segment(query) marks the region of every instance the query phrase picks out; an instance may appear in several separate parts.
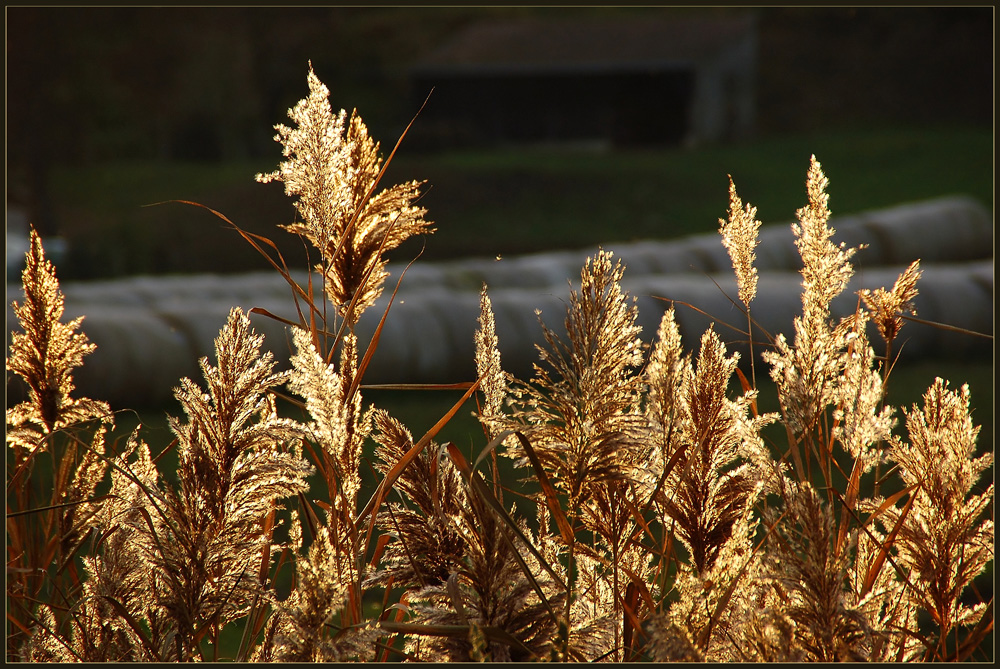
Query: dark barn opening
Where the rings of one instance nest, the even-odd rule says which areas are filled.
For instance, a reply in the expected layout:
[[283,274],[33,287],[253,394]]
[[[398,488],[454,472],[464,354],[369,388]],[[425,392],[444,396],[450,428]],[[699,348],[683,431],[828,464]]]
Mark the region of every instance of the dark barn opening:
[[492,21],[470,26],[410,70],[410,85],[415,106],[431,95],[408,139],[412,147],[445,148],[521,143],[587,143],[606,146],[667,146],[734,139],[750,132],[753,122],[753,84],[756,50],[756,26],[750,15],[724,17],[664,16],[660,21],[631,18],[602,21],[573,19]]
[[433,92],[420,117],[419,125],[426,130],[432,130],[437,142],[447,145],[607,141],[617,146],[650,145],[678,145],[684,139],[694,88],[694,75],[691,69],[638,72],[522,72],[506,74],[422,74],[414,79],[414,91]]

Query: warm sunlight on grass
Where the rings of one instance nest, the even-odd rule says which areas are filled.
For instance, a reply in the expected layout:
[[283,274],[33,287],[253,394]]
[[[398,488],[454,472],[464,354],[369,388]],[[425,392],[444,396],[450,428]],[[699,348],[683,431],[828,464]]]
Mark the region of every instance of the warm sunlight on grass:
[[[992,659],[993,594],[992,369],[971,363],[927,361],[886,372],[880,352],[899,350],[922,276],[917,259],[890,287],[861,293],[855,312],[835,320],[830,303],[849,286],[854,250],[832,240],[830,192],[843,212],[961,190],[989,200],[979,133],[851,135],[754,143],[723,150],[568,155],[550,151],[426,156],[395,162],[391,147],[378,147],[359,115],[331,109],[327,89],[309,66],[307,94],[276,129],[283,159],[256,176],[292,200],[278,233],[312,255],[311,291],[282,266],[268,234],[230,224],[226,246],[201,239],[204,256],[220,258],[237,240],[285,278],[300,321],[281,319],[293,348],[289,367],[282,370],[243,310],[234,306],[194,378],[178,379],[169,413],[133,410],[80,396],[72,377],[93,350],[85,318],[63,322],[63,292],[39,234],[32,228],[6,369],[26,384],[25,400],[7,409],[7,654],[8,662],[183,662],[512,661],[897,662]],[[608,226],[624,238],[719,230],[738,280],[733,306],[751,333],[753,365],[727,349],[713,322],[700,337],[683,337],[672,305],[652,333],[639,327],[637,299],[623,287],[628,268],[602,248],[584,262],[563,303],[566,313],[546,322],[530,379],[505,372],[489,286],[481,287],[474,339],[476,378],[441,389],[373,388],[364,383],[390,309],[371,338],[354,334],[361,317],[386,290],[388,253],[411,237],[452,238],[438,248],[473,250],[477,235],[489,235],[491,254],[524,232],[532,249],[607,241]],[[801,265],[801,310],[789,335],[770,336],[754,323],[760,220],[790,220]],[[193,171],[154,195],[187,200],[232,178]],[[156,172],[94,174],[95,188],[137,186]],[[162,239],[137,240],[138,257],[123,260],[119,270],[166,251],[160,241],[185,235],[168,229]],[[91,235],[129,224],[100,222],[103,204],[84,224]],[[198,214],[222,228],[225,207]],[[103,261],[96,244],[77,268]],[[824,169],[837,170],[837,187],[830,190]]]

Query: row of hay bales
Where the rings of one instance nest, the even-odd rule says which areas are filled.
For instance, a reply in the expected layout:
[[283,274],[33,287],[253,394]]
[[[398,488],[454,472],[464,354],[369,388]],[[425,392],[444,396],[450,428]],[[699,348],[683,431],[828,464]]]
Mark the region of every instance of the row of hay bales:
[[[547,326],[561,334],[570,284],[578,284],[582,264],[596,248],[506,258],[413,264],[402,280],[365,379],[367,383],[444,383],[474,378],[474,337],[479,311],[479,289],[488,284],[504,368],[522,378],[530,376],[541,335],[536,308]],[[198,358],[213,354],[213,341],[232,307],[261,308],[288,319],[299,320],[289,286],[274,272],[233,276],[212,275],[148,277],[64,285],[67,318],[86,315],[82,329],[98,347],[75,376],[79,393],[123,407],[161,406],[183,375],[199,379]],[[973,331],[993,334],[993,225],[990,213],[973,200],[958,196],[832,219],[836,242],[868,246],[854,257],[857,273],[849,288],[833,304],[834,318],[851,313],[857,305],[857,289],[890,287],[909,262],[920,257],[924,273],[915,303],[918,317]],[[737,292],[729,260],[716,233],[672,241],[648,241],[607,246],[626,266],[624,286],[637,300],[644,340],[651,342],[665,307],[673,300],[686,347],[693,348],[710,323],[732,347],[746,351],[745,319],[735,302]],[[800,311],[801,281],[798,256],[789,224],[762,227],[756,263],[760,273],[758,296],[751,306],[756,323],[755,341],[763,341],[765,332],[790,334],[793,319]],[[910,322],[903,328],[903,356],[983,356],[993,349],[989,339]],[[290,341],[286,325],[256,313],[250,318],[282,365],[287,363]],[[402,268],[393,265],[386,293],[364,316],[357,329],[362,347],[367,347]],[[8,285],[8,323],[15,324],[9,302],[20,297],[19,285]],[[304,286],[305,272],[294,276]],[[8,405],[18,393],[8,392]]]

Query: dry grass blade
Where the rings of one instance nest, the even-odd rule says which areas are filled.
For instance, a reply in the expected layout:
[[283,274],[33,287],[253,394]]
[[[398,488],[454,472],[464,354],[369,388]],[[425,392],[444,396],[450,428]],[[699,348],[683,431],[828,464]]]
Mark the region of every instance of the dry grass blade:
[[[846,502],[837,490],[831,489],[832,493],[844,506],[861,527],[880,547],[879,552],[865,574],[860,595],[864,596],[870,592],[886,559],[892,562],[892,558],[889,552],[911,509],[920,484],[913,484],[895,493],[881,503],[878,509],[870,515],[866,521],[862,522],[853,509],[848,508]],[[878,541],[867,528],[868,524],[872,522],[886,511],[895,507],[896,502],[908,493],[912,493],[901,511],[898,519],[884,541]],[[898,566],[893,562],[894,567],[906,578]]]
[[401,273],[393,292],[378,324],[374,332],[364,355],[358,367],[358,370],[347,395],[348,398],[353,397],[357,391],[362,379],[365,375],[367,369],[378,345],[383,328],[402,281],[405,276],[407,271],[419,257],[419,255],[411,261]]
[[[624,496],[620,499],[628,508],[632,518],[636,524],[636,528],[628,540],[626,545],[641,546],[639,542],[639,535],[644,534],[650,539],[655,541],[655,534],[653,529],[647,519],[643,517],[643,513],[628,496]],[[662,559],[666,559],[666,555],[660,554],[656,547],[642,546],[642,550],[646,551]]]
[[[400,135],[389,155],[386,159],[375,182],[376,186],[381,179],[396,153],[403,140],[423,110],[433,92],[433,87],[418,110],[411,119]],[[373,185],[372,192],[374,192],[375,185]],[[368,194],[370,198],[371,193]]]
[[6,614],[7,620],[16,627],[23,633],[26,635],[31,635],[31,629],[23,622],[15,616],[8,610]]
[[[184,204],[205,209],[229,225],[258,251],[286,281],[292,289],[296,297],[302,299],[318,312],[311,298],[291,276],[286,262],[274,242],[267,238],[244,230],[220,212],[203,204],[186,200],[170,200],[143,206],[157,206],[161,204],[172,203]],[[276,252],[280,261],[280,266],[257,242],[264,242]]]
[[572,544],[574,540],[574,532],[559,503],[557,493],[555,489],[550,482],[544,468],[529,441],[521,432],[515,432],[516,436],[524,449],[534,470],[545,497],[546,502],[552,515],[556,522],[562,538],[566,545]]
[[360,388],[364,390],[402,390],[409,391],[413,390],[424,391],[435,391],[440,390],[449,391],[460,390],[464,391],[469,389],[476,382],[459,382],[455,383],[442,383],[438,384],[428,383],[400,383],[396,384],[392,383],[376,384],[361,384]]
[[[306,329],[312,329],[300,321],[293,321],[277,315],[262,307],[252,307],[248,313],[259,314],[285,325]],[[317,329],[317,333],[332,337],[336,334],[322,329]]]
[[[693,310],[694,311],[707,317],[714,322],[726,327],[735,332],[746,336],[748,333],[743,330],[739,327],[726,323],[724,320],[718,319],[714,316],[696,306],[682,300],[678,300],[666,297],[652,295],[653,298],[671,304],[680,304]],[[742,309],[737,302],[733,301],[734,306]]]
[[891,559],[889,552],[900,529],[912,506],[912,497],[901,512],[899,520],[894,526],[884,542],[881,543],[880,548],[876,558],[868,568],[865,575],[861,592],[862,596],[867,595],[871,590],[886,560]]
[[[843,500],[842,512],[835,546],[835,550],[839,552],[843,549],[848,539],[849,524],[847,518],[849,510],[855,508],[860,492],[860,480],[863,472],[862,459],[856,459],[847,483],[846,497]],[[833,461],[839,471],[841,466],[834,459]],[[832,460],[832,448],[833,444],[831,443],[830,448]]]
[[481,463],[495,451],[495,449],[505,441],[507,437],[511,436],[515,433],[510,430],[505,430],[492,439],[490,442],[480,453],[472,467],[472,469],[478,469]]
[[459,588],[458,579],[459,575],[458,572],[454,572],[446,579],[446,586],[448,595],[454,609],[457,613],[460,621],[463,626],[468,625],[468,617],[462,600],[462,596]]
[[258,572],[258,581],[262,586],[266,584],[270,563],[270,546],[275,524],[275,510],[276,504],[272,502],[270,511],[264,521],[264,533],[267,538],[267,546],[262,546],[260,566]]
[[178,438],[173,438],[171,442],[160,451],[153,459],[153,464],[155,465],[159,463],[160,459],[168,453],[173,450],[178,446],[179,442]]
[[149,655],[152,660],[159,662],[163,660],[152,643],[143,627],[131,614],[123,604],[116,599],[105,595],[103,599],[109,603],[115,611],[129,626],[139,639],[143,647]]
[[946,324],[928,320],[909,315],[901,315],[902,319],[944,330],[992,340],[994,336],[990,334],[979,332]]
[[[381,659],[382,662],[388,662],[391,654],[396,653],[402,654],[406,659],[415,660],[419,659],[396,648],[391,644],[395,644],[403,638],[403,632],[397,632],[394,640],[390,643],[379,642],[379,646],[383,648],[383,653]],[[385,624],[400,624],[405,616],[405,612],[402,608],[398,608],[396,604],[392,606],[395,607],[395,621],[389,621],[382,620],[379,625],[384,628]]]
[[623,614],[623,647],[627,652],[625,656],[625,661],[633,661],[635,653],[633,646],[633,635],[636,633],[641,636],[646,636],[642,629],[642,624],[636,613],[638,602],[638,592],[635,584],[631,582],[626,587],[626,595],[621,603]]
[[458,402],[429,430],[423,436],[388,472],[369,501],[358,515],[356,521],[356,526],[359,530],[362,522],[371,514],[369,524],[367,544],[374,533],[374,525],[377,514],[372,513],[374,509],[380,507],[390,489],[406,467],[431,441],[446,424],[451,420],[461,407],[472,395],[479,386],[478,380],[469,387]]
[[[741,384],[744,394],[750,393],[753,389],[753,387],[739,367],[735,367],[735,371]],[[754,418],[758,417],[759,415],[756,396],[753,396],[751,403],[751,408]]]
[[[380,562],[386,547],[393,537],[388,534],[383,534],[378,538],[373,555],[370,561],[370,566],[374,567]],[[389,586],[387,586],[386,592],[386,596],[388,596]]]
[[237,651],[236,662],[246,662],[251,649],[251,636],[258,634],[263,623],[264,617],[258,607],[260,600],[260,592],[256,593],[247,616],[247,623],[244,628]]
[[[448,443],[446,448],[452,461],[461,472],[472,489],[494,512],[505,527],[514,533],[514,534],[533,555],[561,589],[565,590],[566,586],[533,544],[523,533],[494,495],[475,474],[465,457],[453,443]],[[520,559],[519,552],[514,549],[513,554]],[[525,573],[534,582],[530,570]]]
[[[688,451],[689,443],[682,443],[674,452],[671,456],[659,478],[657,484],[643,508],[643,512],[648,511],[663,488],[667,479],[673,470],[682,459]],[[691,466],[692,459],[684,459],[685,472]]]
[[25,515],[75,506],[83,504],[90,504],[102,501],[111,497],[111,495],[102,495],[94,498],[46,506],[6,513],[6,518],[12,518]]
[[99,550],[109,538],[116,532],[121,530],[121,524],[116,524],[102,531],[95,541],[94,546],[95,551]]

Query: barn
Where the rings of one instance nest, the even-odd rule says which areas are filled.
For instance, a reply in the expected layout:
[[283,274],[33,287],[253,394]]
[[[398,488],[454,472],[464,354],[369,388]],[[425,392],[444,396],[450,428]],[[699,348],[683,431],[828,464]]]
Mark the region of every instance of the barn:
[[754,126],[754,86],[757,52],[756,18],[750,13],[705,16],[659,13],[580,18],[536,17],[484,21],[470,25],[410,68],[409,77],[415,105],[430,96],[409,141],[424,147],[446,147],[536,143],[583,143],[601,146],[688,145],[725,141],[749,135]]

